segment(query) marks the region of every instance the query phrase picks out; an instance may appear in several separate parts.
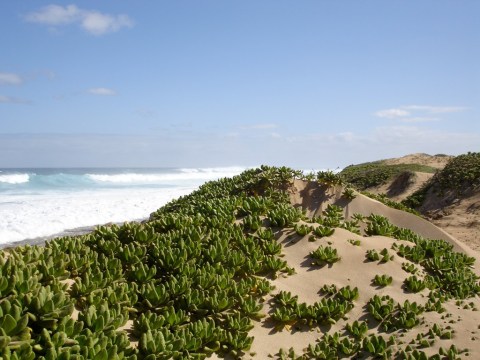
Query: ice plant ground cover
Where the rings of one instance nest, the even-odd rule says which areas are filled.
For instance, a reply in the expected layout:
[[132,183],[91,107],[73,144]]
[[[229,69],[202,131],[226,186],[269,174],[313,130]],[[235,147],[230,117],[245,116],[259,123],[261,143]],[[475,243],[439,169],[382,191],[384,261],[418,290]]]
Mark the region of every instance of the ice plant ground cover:
[[[278,343],[274,357],[298,359],[352,357],[368,357],[417,359],[458,358],[472,350],[450,344],[456,334],[439,324],[429,327],[428,336],[419,336],[406,343],[403,336],[423,324],[428,313],[449,316],[444,308],[453,304],[466,307],[466,311],[477,311],[480,284],[473,270],[475,259],[453,250],[453,245],[443,240],[427,239],[408,229],[398,227],[381,215],[362,216],[354,213],[347,220],[342,206],[327,205],[320,216],[308,217],[302,209],[291,204],[289,192],[294,182],[300,180],[317,187],[342,187],[342,180],[334,174],[322,172],[305,180],[303,173],[286,168],[264,167],[248,170],[237,176],[206,183],[191,194],[173,201],[154,212],[146,222],[98,227],[92,234],[54,239],[43,246],[24,246],[2,251],[0,255],[0,358],[5,359],[201,359],[211,356],[240,358],[255,357],[253,329],[260,324],[273,323],[273,332],[318,330],[321,335],[299,353],[287,343]],[[287,244],[279,240],[282,236],[290,238],[293,244],[304,238],[317,249],[302,264],[312,272],[333,271],[347,261],[350,255],[333,238],[339,232],[378,241],[378,251],[364,252],[361,259],[369,266],[378,266],[378,276],[385,273],[380,267],[394,265],[398,260],[409,280],[405,284],[391,283],[386,289],[397,287],[407,292],[426,294],[422,302],[396,300],[393,296],[377,294],[366,299],[364,308],[358,305],[367,290],[356,286],[328,284],[318,289],[318,300],[313,303],[302,302],[296,294],[276,289],[273,284],[280,277],[294,277],[296,269],[283,257]],[[363,241],[356,246],[344,241],[351,250],[363,253]],[[348,190],[342,201],[347,204],[357,198]],[[388,247],[381,239],[394,239]],[[435,342],[446,345],[434,347]]]

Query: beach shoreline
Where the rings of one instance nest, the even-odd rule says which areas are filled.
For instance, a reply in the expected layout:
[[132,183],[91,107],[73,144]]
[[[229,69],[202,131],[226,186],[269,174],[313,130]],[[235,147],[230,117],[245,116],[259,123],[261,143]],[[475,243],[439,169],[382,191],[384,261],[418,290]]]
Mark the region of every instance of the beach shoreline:
[[116,225],[120,226],[126,223],[140,223],[144,222],[148,220],[148,218],[140,218],[142,219],[137,219],[120,222],[111,222],[89,226],[77,227],[78,228],[67,229],[61,232],[55,234],[33,238],[30,238],[18,241],[13,242],[9,242],[0,244],[0,250],[6,250],[14,248],[20,246],[24,246],[28,245],[33,246],[44,246],[47,241],[53,240],[58,238],[67,237],[71,237],[85,235],[93,232],[97,228],[101,226],[107,226]]

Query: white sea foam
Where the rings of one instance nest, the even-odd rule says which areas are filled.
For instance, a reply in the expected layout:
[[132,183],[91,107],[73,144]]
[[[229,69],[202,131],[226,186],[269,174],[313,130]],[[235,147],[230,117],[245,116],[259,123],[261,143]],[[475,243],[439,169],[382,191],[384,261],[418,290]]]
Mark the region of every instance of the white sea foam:
[[111,222],[119,222],[143,219],[149,216],[154,211],[169,201],[173,199],[191,192],[195,188],[167,188],[162,190],[144,189],[127,189],[88,191],[72,193],[51,193],[33,196],[29,195],[20,195],[15,198],[0,196],[0,245],[33,238],[48,236],[70,229],[101,224]]
[[147,218],[151,213],[173,199],[191,192],[206,181],[238,175],[244,168],[224,168],[194,169],[141,169],[127,173],[120,169],[91,169],[87,171],[80,169],[34,169],[28,172],[0,172],[0,244],[7,244],[23,240],[49,236],[60,233],[66,230],[97,225],[109,222],[121,222]]
[[134,173],[108,174],[86,174],[87,177],[94,181],[102,183],[112,183],[125,184],[140,183],[150,184],[181,181],[188,181],[192,180],[197,181],[205,181],[212,180],[224,177],[230,177],[238,174],[245,169],[236,167],[231,167],[229,168],[215,168],[193,169],[182,169],[178,172],[173,172],[161,174],[157,173]]
[[25,174],[21,173],[23,174],[6,174],[0,175],[0,183],[15,184],[20,184],[29,182],[30,176],[29,174]]

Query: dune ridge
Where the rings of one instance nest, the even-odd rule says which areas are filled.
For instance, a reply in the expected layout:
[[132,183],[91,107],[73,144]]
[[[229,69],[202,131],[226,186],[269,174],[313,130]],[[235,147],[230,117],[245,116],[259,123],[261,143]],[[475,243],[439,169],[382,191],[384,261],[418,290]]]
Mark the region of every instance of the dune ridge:
[[[378,195],[383,195],[392,200],[399,202],[405,202],[408,206],[416,209],[428,220],[474,250],[480,251],[480,224],[478,220],[480,213],[480,194],[478,184],[474,180],[479,178],[479,167],[480,153],[470,153],[454,156],[445,155],[411,154],[406,156],[351,166],[347,173],[347,178],[357,183],[367,185],[358,187],[362,190]],[[390,166],[399,167],[402,171],[393,172],[390,168],[390,176],[386,175]],[[446,179],[452,179],[451,183]],[[378,175],[383,173],[384,177]]]

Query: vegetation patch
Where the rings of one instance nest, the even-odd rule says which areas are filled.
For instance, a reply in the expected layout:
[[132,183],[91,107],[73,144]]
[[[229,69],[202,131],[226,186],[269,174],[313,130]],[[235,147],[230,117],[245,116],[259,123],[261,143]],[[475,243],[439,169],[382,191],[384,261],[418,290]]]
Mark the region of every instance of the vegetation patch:
[[[255,321],[267,316],[275,323],[277,330],[300,330],[343,324],[359,297],[359,289],[351,286],[339,287],[327,284],[320,289],[319,300],[312,304],[299,302],[297,295],[282,290],[273,297],[271,311],[266,315],[263,300],[274,290],[270,280],[280,275],[289,276],[295,272],[282,257],[282,246],[277,238],[286,232],[294,237],[304,236],[313,239],[331,236],[338,227],[360,234],[360,222],[365,223],[365,236],[381,235],[409,241],[394,243],[393,249],[369,250],[367,256],[370,260],[384,262],[393,260],[393,252],[407,260],[401,267],[412,275],[404,283],[410,291],[430,290],[425,305],[407,301],[399,303],[387,296],[372,296],[365,309],[375,320],[346,322],[341,331],[326,333],[298,355],[291,349],[278,352],[279,358],[311,359],[316,358],[423,358],[422,347],[453,336],[451,329],[435,325],[419,340],[402,347],[400,337],[368,334],[370,328],[391,332],[408,330],[421,323],[423,313],[429,311],[445,312],[442,304],[453,298],[460,300],[458,304],[468,310],[476,310],[472,304],[461,300],[480,295],[480,284],[472,269],[475,259],[452,251],[452,246],[445,241],[425,239],[409,230],[397,227],[381,216],[353,214],[351,221],[345,221],[343,208],[330,204],[319,218],[307,219],[304,213],[290,204],[287,191],[296,178],[305,179],[301,173],[285,167],[263,167],[246,171],[238,176],[207,183],[191,194],[171,202],[153,213],[147,222],[98,227],[92,234],[52,240],[43,247],[22,246],[0,253],[0,359],[143,360],[166,359],[203,359],[213,354],[235,358],[243,357],[254,341],[250,333]],[[334,264],[341,257],[329,242],[308,255],[317,264]],[[455,358],[464,351],[452,347],[438,351],[434,358]],[[322,173],[315,180],[331,186],[340,184],[336,174]],[[377,275],[372,283],[386,287],[393,279],[387,275]],[[360,240],[351,240],[352,245],[360,245]]]
[[392,208],[400,210],[411,213],[415,215],[420,216],[420,213],[416,210],[406,205],[402,202],[397,202],[390,199],[384,194],[374,194],[366,191],[362,191],[361,193],[366,196],[373,199],[378,201]]
[[269,316],[277,323],[277,329],[281,330],[285,328],[289,331],[293,326],[306,325],[311,327],[329,324],[334,324],[340,319],[344,317],[354,306],[353,301],[357,299],[359,295],[358,288],[351,288],[349,286],[338,289],[334,286],[334,291],[321,298],[320,301],[316,302],[312,305],[298,302],[298,296],[293,296],[290,292],[280,291],[274,298],[274,306]]
[[[213,353],[239,355],[250,348],[253,339],[249,334],[253,320],[263,317],[261,298],[273,289],[267,278],[282,272],[290,274],[294,271],[280,257],[281,245],[275,241],[273,229],[263,224],[265,217],[275,229],[292,225],[303,217],[302,212],[292,207],[282,189],[288,187],[298,173],[290,169],[262,167],[233,178],[207,183],[191,194],[171,202],[151,215],[150,220],[142,224],[136,223],[100,227],[91,234],[52,240],[43,247],[22,246],[0,254],[0,356],[4,359],[135,359],[204,358]],[[128,333],[120,329],[129,319],[134,323]],[[71,287],[62,281],[68,278],[75,280]],[[79,311],[78,320],[72,317],[74,307]],[[128,335],[139,345],[132,348]]]
[[382,275],[376,275],[372,281],[374,285],[378,286],[383,287],[387,286],[391,284],[393,280],[392,276],[391,276],[384,274]]
[[405,329],[411,329],[420,323],[419,315],[423,314],[424,308],[415,302],[411,303],[407,300],[402,304],[396,303],[390,296],[386,295],[381,297],[375,294],[368,303],[367,308],[370,314],[379,322],[382,329],[386,331]]
[[389,261],[393,260],[394,256],[389,253],[387,248],[385,248],[379,252],[378,253],[376,249],[367,250],[366,257],[369,261],[378,261],[381,263],[385,263]]
[[320,246],[316,250],[311,252],[310,255],[313,260],[313,265],[316,265],[323,266],[327,264],[332,264],[340,260],[341,258],[338,254],[336,249],[329,246],[323,247],[325,246]]
[[429,166],[417,164],[409,164],[387,165],[382,161],[373,162],[348,166],[341,171],[340,175],[344,181],[353,185],[360,190],[366,190],[366,189],[382,185],[386,183],[390,180],[404,172],[419,172],[434,173],[438,170]]
[[479,189],[480,185],[480,152],[467,152],[469,153],[460,155],[451,159],[444,168],[433,176],[425,185],[402,202],[404,205],[414,209],[421,207],[429,193],[432,192],[438,196],[443,197],[448,194],[452,195],[447,200],[447,204],[452,201],[455,197],[463,196],[470,191]]

